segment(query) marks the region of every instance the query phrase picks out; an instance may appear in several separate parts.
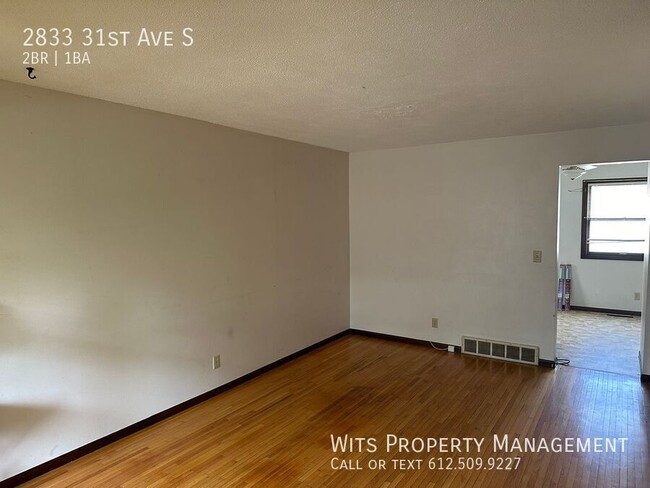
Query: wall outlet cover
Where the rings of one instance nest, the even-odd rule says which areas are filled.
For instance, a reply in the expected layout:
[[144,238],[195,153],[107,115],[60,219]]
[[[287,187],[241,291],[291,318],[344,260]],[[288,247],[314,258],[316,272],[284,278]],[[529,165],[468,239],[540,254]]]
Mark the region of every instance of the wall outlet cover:
[[455,347],[452,345],[448,345],[448,352],[453,352],[451,353],[455,352]]

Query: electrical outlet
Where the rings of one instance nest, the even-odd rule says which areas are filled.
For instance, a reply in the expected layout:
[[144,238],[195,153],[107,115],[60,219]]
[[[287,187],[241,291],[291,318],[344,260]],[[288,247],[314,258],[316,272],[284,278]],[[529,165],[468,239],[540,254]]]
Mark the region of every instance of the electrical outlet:
[[213,369],[217,369],[220,368],[220,355],[217,355],[213,356]]
[[641,300],[641,293],[639,292],[635,292],[634,295],[634,300],[637,301]]
[[454,346],[447,346],[447,351],[451,352],[455,352]]
[[533,250],[533,262],[536,263],[541,263],[542,261],[542,251],[540,250]]
[[436,318],[432,318],[432,328],[438,328],[438,319]]

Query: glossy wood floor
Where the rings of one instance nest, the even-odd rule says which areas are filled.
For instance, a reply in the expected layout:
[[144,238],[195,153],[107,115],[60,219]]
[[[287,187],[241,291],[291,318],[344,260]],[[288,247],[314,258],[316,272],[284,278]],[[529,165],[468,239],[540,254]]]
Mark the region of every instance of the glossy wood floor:
[[[333,487],[439,486],[444,487],[649,487],[649,440],[650,392],[634,377],[566,367],[553,370],[487,360],[437,351],[426,347],[351,335],[343,338],[163,422],[24,485],[28,487],[272,487],[276,486]],[[425,463],[431,457],[452,456],[452,465],[458,468],[461,457],[476,457],[476,451],[451,454],[386,452],[383,441],[388,432],[407,437],[487,437],[480,457],[487,463],[490,456],[497,456],[491,445],[493,434],[535,438],[570,437],[628,437],[625,452],[607,453],[522,453],[518,469],[509,471],[455,469],[430,471]],[[378,437],[376,453],[333,454],[329,434]],[[420,470],[394,469],[392,459],[424,459]],[[333,470],[330,461],[336,456],[348,460],[354,468],[357,460],[362,470]],[[386,459],[387,470],[369,470],[366,464],[372,459]]]

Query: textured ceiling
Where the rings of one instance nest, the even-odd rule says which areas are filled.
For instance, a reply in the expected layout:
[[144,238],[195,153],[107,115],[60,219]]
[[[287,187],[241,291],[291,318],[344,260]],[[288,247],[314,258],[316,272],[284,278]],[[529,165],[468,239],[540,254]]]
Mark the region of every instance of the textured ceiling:
[[[650,0],[453,0],[391,1],[387,0],[269,1],[238,0],[224,1],[60,1],[0,0],[0,78],[165,112],[313,144],[351,151],[631,123],[650,119]],[[82,47],[78,42],[70,48],[89,51],[91,66],[36,66],[37,80],[28,81],[22,56],[25,27],[70,27],[81,42],[83,27],[132,31],[129,47]],[[150,48],[134,46],[141,27],[154,30],[194,29],[195,42],[192,47]]]

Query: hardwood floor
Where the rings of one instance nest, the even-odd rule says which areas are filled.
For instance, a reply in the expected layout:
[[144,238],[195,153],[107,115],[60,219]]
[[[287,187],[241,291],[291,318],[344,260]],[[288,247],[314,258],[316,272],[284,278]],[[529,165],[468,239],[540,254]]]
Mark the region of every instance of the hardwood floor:
[[[222,394],[202,404],[30,482],[24,487],[271,487],[275,486],[334,487],[440,486],[445,487],[572,487],[650,487],[649,460],[650,391],[634,377],[573,368],[545,369],[447,353],[421,346],[350,335]],[[493,435],[535,439],[552,438],[626,437],[625,451],[566,453],[505,453],[493,448]],[[458,453],[387,451],[385,443],[388,433],[407,438],[485,438],[481,453],[474,448]],[[517,470],[475,469],[428,469],[428,459],[439,458],[457,468],[479,457],[485,468],[494,457],[521,457]],[[376,452],[333,453],[330,434],[376,438]],[[333,470],[331,464],[334,457],[359,463],[360,470]],[[423,460],[420,469],[395,469],[391,460]],[[369,470],[371,460],[386,460],[385,470]]]

